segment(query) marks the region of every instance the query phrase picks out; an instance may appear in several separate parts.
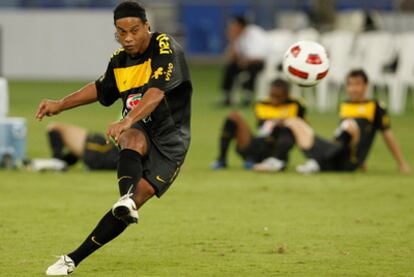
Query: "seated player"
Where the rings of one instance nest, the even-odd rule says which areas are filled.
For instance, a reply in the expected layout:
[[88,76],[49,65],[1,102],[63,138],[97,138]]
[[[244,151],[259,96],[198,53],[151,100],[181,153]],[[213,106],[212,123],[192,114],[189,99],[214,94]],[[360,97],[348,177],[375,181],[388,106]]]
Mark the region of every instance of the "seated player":
[[264,29],[254,24],[250,24],[246,18],[242,16],[233,16],[228,24],[226,33],[228,41],[226,56],[227,60],[225,66],[221,88],[223,92],[223,106],[231,106],[233,103],[233,90],[237,80],[241,81],[243,92],[243,97],[242,104],[246,106],[250,105],[253,99],[255,86],[257,77],[264,67],[264,63],[269,52],[269,47],[270,43]]
[[92,170],[113,170],[117,168],[118,150],[113,144],[106,144],[106,139],[103,134],[93,133],[88,133],[87,129],[77,126],[61,123],[50,123],[47,129],[48,136],[53,158],[64,161],[69,166],[74,165],[78,160],[82,160],[87,167]]
[[245,162],[245,168],[249,169],[256,163],[258,163],[273,156],[271,170],[274,171],[280,171],[285,168],[288,157],[288,152],[294,146],[294,141],[289,134],[289,130],[281,127],[274,128],[280,120],[289,118],[304,117],[305,111],[305,107],[299,102],[289,97],[290,87],[289,83],[280,79],[278,79],[272,82],[268,101],[260,102],[255,105],[255,112],[258,123],[258,133],[255,137],[246,121],[238,111],[234,111],[225,119],[220,137],[220,143],[219,156],[212,166],[213,169],[223,169],[227,167],[227,154],[229,146],[233,139],[236,140],[237,152]]
[[384,107],[376,101],[368,99],[366,96],[368,85],[368,78],[366,74],[363,70],[352,70],[347,77],[346,88],[349,100],[342,103],[340,107],[340,122],[333,139],[330,141],[323,139],[316,135],[312,129],[306,122],[299,118],[292,118],[285,121],[283,125],[289,129],[297,144],[302,150],[308,159],[306,163],[297,167],[297,171],[304,174],[322,171],[354,171],[360,168],[365,169],[365,161],[371,148],[373,141],[377,131],[381,131],[387,145],[398,165],[400,171],[405,173],[410,171],[410,168],[404,159],[399,147],[390,128],[390,120]]

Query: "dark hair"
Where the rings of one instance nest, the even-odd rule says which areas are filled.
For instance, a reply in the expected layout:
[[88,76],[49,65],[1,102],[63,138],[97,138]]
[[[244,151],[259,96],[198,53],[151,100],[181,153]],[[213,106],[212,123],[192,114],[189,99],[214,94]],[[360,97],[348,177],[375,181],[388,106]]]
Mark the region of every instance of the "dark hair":
[[141,19],[143,23],[147,22],[147,18],[145,9],[141,6],[141,4],[135,1],[133,1],[127,0],[129,1],[120,2],[122,3],[118,4],[114,10],[114,23],[119,19],[127,17],[137,17]]
[[290,83],[282,79],[278,78],[279,79],[276,79],[271,82],[271,86],[273,87],[277,87],[281,89],[287,94],[289,94],[291,88]]
[[245,16],[239,15],[235,15],[231,17],[231,21],[237,23],[243,27],[247,26],[249,24],[248,20]]
[[347,81],[350,78],[361,77],[365,84],[368,84],[369,80],[369,79],[366,73],[363,69],[354,69],[349,72],[347,76]]

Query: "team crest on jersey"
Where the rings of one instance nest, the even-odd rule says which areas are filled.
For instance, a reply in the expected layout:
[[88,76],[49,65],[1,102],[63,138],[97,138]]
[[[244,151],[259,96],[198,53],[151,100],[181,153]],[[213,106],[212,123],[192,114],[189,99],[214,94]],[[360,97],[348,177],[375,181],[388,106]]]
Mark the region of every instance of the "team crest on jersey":
[[140,93],[138,94],[132,94],[128,96],[126,103],[126,108],[130,110],[134,108],[138,105],[142,98],[142,94]]
[[167,34],[161,34],[157,36],[156,40],[159,42],[160,54],[171,54],[172,52],[171,47],[170,49],[169,38],[165,35]]

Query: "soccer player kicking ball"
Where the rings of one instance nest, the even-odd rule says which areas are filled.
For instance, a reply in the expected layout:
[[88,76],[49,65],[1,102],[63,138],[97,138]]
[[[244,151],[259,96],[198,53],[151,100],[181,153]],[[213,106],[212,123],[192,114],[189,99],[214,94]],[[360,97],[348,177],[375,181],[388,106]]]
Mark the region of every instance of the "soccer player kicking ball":
[[110,125],[107,130],[106,135],[117,143],[120,149],[117,173],[120,193],[121,197],[103,217],[95,228],[86,239],[75,251],[60,257],[58,261],[49,267],[46,272],[47,275],[67,275],[73,272],[80,262],[104,245],[122,233],[130,223],[138,223],[138,209],[155,194],[158,198],[166,191],[177,176],[188,149],[190,140],[190,120],[192,87],[187,66],[182,49],[174,39],[165,34],[151,33],[144,8],[134,1],[126,1],[118,5],[113,12],[117,38],[122,48],[113,54],[105,74],[95,82],[90,84],[58,101],[44,100],[39,105],[36,116],[39,121],[45,116],[51,116],[68,109],[98,101],[105,106],[109,106],[121,97],[123,104],[123,119]]

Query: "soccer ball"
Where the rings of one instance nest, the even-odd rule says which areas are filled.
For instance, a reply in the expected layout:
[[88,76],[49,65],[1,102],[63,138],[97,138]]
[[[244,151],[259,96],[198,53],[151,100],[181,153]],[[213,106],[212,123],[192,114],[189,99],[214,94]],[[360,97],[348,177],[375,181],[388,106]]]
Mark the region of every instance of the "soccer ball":
[[329,69],[330,63],[328,55],[324,47],[316,42],[310,41],[300,41],[295,43],[289,48],[285,54],[283,62],[283,70],[288,79],[293,83],[303,87],[309,87],[314,86],[327,76]]

